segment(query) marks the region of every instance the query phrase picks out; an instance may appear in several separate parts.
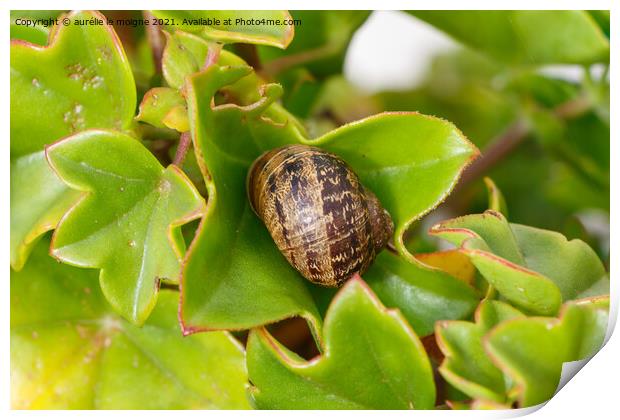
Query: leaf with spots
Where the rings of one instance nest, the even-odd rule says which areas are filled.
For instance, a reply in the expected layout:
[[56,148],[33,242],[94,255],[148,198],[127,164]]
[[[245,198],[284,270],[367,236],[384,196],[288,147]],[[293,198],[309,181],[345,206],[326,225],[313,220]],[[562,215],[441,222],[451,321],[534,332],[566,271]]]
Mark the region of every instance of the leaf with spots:
[[[46,163],[43,148],[47,145],[74,132],[90,128],[111,128],[126,130],[131,126],[136,100],[134,81],[129,64],[118,39],[111,26],[58,26],[51,32],[49,45],[44,47],[17,40],[11,41],[10,73],[11,81],[11,139],[10,143],[11,165],[11,232],[10,243],[11,265],[14,269],[21,269],[34,243],[44,232],[54,229],[60,218],[77,196],[60,181]],[[104,18],[96,12],[75,12],[66,16],[70,19]]]
[[149,321],[141,329],[125,321],[110,308],[98,287],[96,271],[77,268],[55,262],[47,253],[48,240],[42,240],[21,272],[11,272],[11,324],[10,339],[11,375],[11,405],[15,409],[249,409],[245,391],[246,376],[243,350],[228,333],[214,332],[183,338],[176,318],[178,294],[168,290],[163,291]]
[[322,355],[310,361],[306,361],[281,345],[265,329],[253,330],[250,334],[247,349],[247,365],[251,383],[250,394],[258,407],[264,409],[432,409],[435,402],[435,390],[431,365],[422,343],[398,311],[387,310],[359,277],[354,277],[340,290],[332,302],[326,316],[323,333],[325,341]]
[[509,224],[502,214],[491,209],[482,214],[470,215],[442,222],[431,229],[431,233],[457,245],[460,251],[469,257],[473,264],[484,277],[502,296],[521,309],[529,313],[541,315],[556,315],[563,301],[600,295],[609,293],[609,278],[602,263],[596,254],[586,243],[577,239],[569,241],[559,233],[516,224]]
[[78,202],[63,216],[54,233],[51,254],[63,262],[83,267],[100,268],[100,282],[103,293],[115,310],[135,324],[142,324],[148,316],[155,304],[160,280],[177,283],[185,246],[179,226],[201,216],[205,206],[204,200],[181,170],[172,165],[164,169],[153,155],[134,138],[114,131],[86,130],[47,147],[46,152],[51,167],[68,186],[82,193]]

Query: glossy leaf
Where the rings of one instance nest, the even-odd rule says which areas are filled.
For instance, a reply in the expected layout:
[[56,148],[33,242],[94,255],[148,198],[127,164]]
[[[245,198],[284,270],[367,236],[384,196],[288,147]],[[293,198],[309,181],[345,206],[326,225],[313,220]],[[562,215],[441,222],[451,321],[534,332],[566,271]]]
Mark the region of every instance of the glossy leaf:
[[55,257],[64,262],[82,267],[101,268],[100,282],[104,294],[111,304],[124,318],[141,325],[154,307],[160,280],[177,281],[184,248],[184,243],[177,228],[183,224],[200,216],[204,210],[204,201],[184,174],[174,164],[164,169],[150,152],[136,140],[119,132],[90,130],[72,136],[48,147],[46,153],[51,166],[63,181],[71,188],[82,192],[82,197],[61,220],[54,234],[51,252]]
[[[342,127],[316,139],[308,140],[296,120],[273,101],[282,93],[278,85],[266,85],[237,57],[223,51],[217,64],[187,78],[184,73],[205,60],[208,49],[206,43],[190,35],[178,33],[171,37],[164,60],[165,71],[177,85],[185,79],[190,120],[198,158],[209,189],[209,208],[187,257],[182,283],[182,305],[181,316],[187,332],[215,328],[247,328],[295,315],[302,315],[310,320],[316,331],[317,315],[305,282],[286,262],[274,245],[263,225],[250,210],[245,191],[247,171],[253,160],[266,150],[288,143],[302,143],[316,145],[342,156],[361,177],[363,182],[377,194],[395,220],[398,239],[410,223],[438,204],[450,191],[463,168],[476,155],[477,150],[465,140],[455,127],[445,121],[413,113],[382,114]],[[217,91],[236,102],[212,106],[212,99]],[[411,200],[399,200],[400,194],[409,195]],[[402,151],[397,155],[391,152],[395,147]],[[194,56],[186,51],[193,51],[203,56]],[[178,48],[186,43],[194,47]],[[224,249],[228,257],[221,257]]]
[[[196,34],[205,39],[226,43],[245,43],[263,45],[268,45],[280,48],[286,48],[294,37],[294,26],[288,21],[292,18],[289,13],[284,11],[256,10],[252,11],[242,10],[233,10],[229,11],[223,10],[178,10],[174,11],[155,11],[151,12],[158,18],[163,19],[175,19],[174,25],[169,21],[170,27],[179,30]],[[209,23],[208,19],[220,21],[216,24]],[[270,20],[274,24],[268,24]]]
[[571,302],[565,305],[559,318],[519,318],[500,324],[485,337],[485,349],[495,362],[514,380],[515,386],[514,392],[518,395],[520,406],[532,406],[546,401],[552,397],[559,383],[563,362],[580,360],[591,356],[599,350],[603,343],[607,327],[609,296],[581,301]]
[[12,22],[10,28],[10,40],[21,40],[26,41],[33,44],[44,46],[48,44],[49,29],[43,26],[32,26],[18,25]]
[[506,380],[502,371],[498,368],[484,351],[482,339],[487,332],[496,325],[506,320],[525,316],[521,313],[504,302],[489,300],[484,300],[475,312],[475,323],[463,321],[442,321],[436,324],[436,336],[437,342],[445,358],[439,369],[442,376],[452,385],[472,398],[493,401],[497,403],[502,403],[506,401]]
[[[188,78],[187,92],[189,113],[196,154],[207,185],[209,198],[207,210],[196,237],[187,254],[181,285],[181,319],[185,333],[205,329],[240,329],[267,323],[297,315],[307,318],[316,332],[320,322],[317,311],[304,279],[291,267],[276,247],[264,226],[251,210],[246,195],[246,178],[248,169],[253,160],[264,151],[291,141],[290,132],[296,129],[294,124],[286,124],[289,115],[279,107],[269,107],[277,92],[275,84],[266,89],[266,96],[254,104],[243,107],[229,104],[212,108],[211,99],[218,89],[247,75],[251,69],[244,67],[222,67],[215,65],[203,72]],[[255,130],[266,130],[265,135],[256,135]]]
[[485,177],[484,180],[485,186],[486,186],[489,198],[488,209],[498,212],[502,214],[506,217],[508,217],[508,213],[506,201],[501,191],[493,181],[491,178]]
[[[24,264],[31,248],[42,233],[53,229],[74,198],[74,193],[64,186],[47,166],[43,151],[44,146],[74,132],[93,127],[127,129],[131,123],[135,106],[136,96],[133,78],[127,59],[113,30],[107,26],[87,26],[71,25],[56,28],[51,34],[49,47],[42,47],[17,40],[11,42],[11,266],[17,270]],[[103,18],[100,14],[93,12],[77,12],[68,15],[69,19]]]
[[365,186],[374,192],[392,217],[395,225],[394,239],[396,247],[402,255],[408,255],[402,236],[409,226],[443,201],[455,185],[463,169],[478,155],[478,151],[458,130],[455,126],[444,120],[416,113],[383,113],[342,126],[308,143],[323,148],[340,156],[356,171]]
[[399,313],[385,309],[359,277],[350,280],[335,297],[327,313],[324,327],[325,347],[322,355],[311,361],[306,361],[282,346],[263,329],[252,331],[248,343],[247,355],[249,376],[253,385],[249,391],[258,408],[275,409],[427,409],[434,407],[435,393],[431,365],[420,341]]
[[479,301],[479,295],[473,288],[442,271],[426,268],[414,260],[408,261],[389,252],[382,252],[377,258],[364,277],[373,291],[386,306],[399,308],[418,336],[425,336],[432,333],[436,321],[451,319],[465,319],[473,313]]
[[469,285],[473,285],[475,278],[475,268],[467,256],[455,249],[440,251],[429,253],[415,254],[415,260],[421,262],[425,265],[441,270]]
[[243,350],[227,333],[216,332],[183,339],[176,318],[178,294],[162,290],[159,301],[147,324],[140,329],[119,318],[107,304],[97,285],[97,272],[57,263],[47,255],[48,241],[41,241],[22,272],[11,272],[11,406],[16,409],[168,409],[201,408],[237,409],[248,408],[244,387],[246,377]]
[[[604,267],[592,249],[580,240],[567,241],[565,237],[557,233],[515,224],[510,225],[500,213],[489,210],[483,214],[466,216],[442,223],[432,228],[431,233],[441,237],[459,246],[462,252],[469,256],[472,262],[485,278],[507,299],[525,310],[542,315],[552,315],[556,314],[561,302],[579,297],[585,297],[583,293],[599,282],[605,282],[606,274]],[[604,284],[596,288],[596,293],[608,290],[608,281],[606,289]]]
[[[589,297],[609,293],[609,280],[603,264],[591,248],[581,240],[573,240],[569,241],[561,234],[554,232],[518,224],[510,224],[528,267],[532,268],[554,281],[560,290],[564,300]],[[606,278],[607,286],[600,289],[594,294],[585,295],[582,293],[598,282],[605,282]],[[558,264],[550,264],[555,261]],[[557,251],[558,257],[554,255]]]
[[[185,109],[185,99],[177,89],[169,88],[160,87],[149,90],[143,97],[136,120],[147,123],[159,128],[168,127],[183,132],[189,130],[187,119],[187,113]],[[184,119],[184,122],[178,123]]]
[[440,11],[425,10],[408,12],[444,31],[459,41],[503,61],[522,64],[550,64],[554,63],[577,64],[587,64],[609,60],[609,41],[598,25],[587,12],[575,10],[520,10]]

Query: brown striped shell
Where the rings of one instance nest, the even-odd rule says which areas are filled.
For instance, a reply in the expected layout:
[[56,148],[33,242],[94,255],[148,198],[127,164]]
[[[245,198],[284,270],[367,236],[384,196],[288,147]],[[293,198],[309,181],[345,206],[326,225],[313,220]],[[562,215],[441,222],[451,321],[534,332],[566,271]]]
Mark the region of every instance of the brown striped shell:
[[303,145],[289,145],[265,153],[254,162],[248,174],[248,196],[253,210],[263,221],[279,249],[294,268],[310,281],[321,285],[335,287],[340,285],[356,272],[363,273],[373,261],[376,255],[387,243],[393,232],[393,222],[374,194],[363,186],[354,172],[341,158],[317,148]]

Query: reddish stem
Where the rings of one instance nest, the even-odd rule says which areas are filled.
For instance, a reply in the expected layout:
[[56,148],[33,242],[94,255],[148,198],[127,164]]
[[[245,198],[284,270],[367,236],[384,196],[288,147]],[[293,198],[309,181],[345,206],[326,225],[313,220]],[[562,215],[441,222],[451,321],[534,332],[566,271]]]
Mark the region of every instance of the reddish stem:
[[210,43],[209,42],[208,51],[203,68],[204,69],[205,69],[216,63],[218,61],[222,47],[222,44],[217,43],[213,42],[214,43]]
[[[162,60],[163,52],[165,44],[165,40],[163,35],[159,27],[151,25],[147,25],[146,28],[146,33],[149,44],[151,48],[155,69],[157,74],[161,74],[162,70]],[[144,11],[143,16],[145,20],[152,21],[154,17],[152,13],[148,11]]]
[[176,151],[175,157],[173,161],[173,164],[180,167],[183,163],[189,149],[191,145],[191,136],[190,132],[185,132],[181,134],[178,147]]

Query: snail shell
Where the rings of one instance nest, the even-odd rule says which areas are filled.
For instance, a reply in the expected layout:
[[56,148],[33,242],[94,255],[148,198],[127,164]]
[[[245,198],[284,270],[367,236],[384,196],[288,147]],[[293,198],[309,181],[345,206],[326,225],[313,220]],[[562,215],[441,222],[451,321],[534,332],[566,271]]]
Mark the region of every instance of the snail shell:
[[341,158],[317,148],[303,145],[290,145],[266,152],[255,161],[249,171],[247,183],[249,200],[254,211],[263,221],[279,249],[293,267],[309,280],[320,285],[335,287],[340,285],[356,272],[363,273],[373,261],[376,255],[387,243],[393,232],[393,222],[374,194],[363,186],[354,172]]

